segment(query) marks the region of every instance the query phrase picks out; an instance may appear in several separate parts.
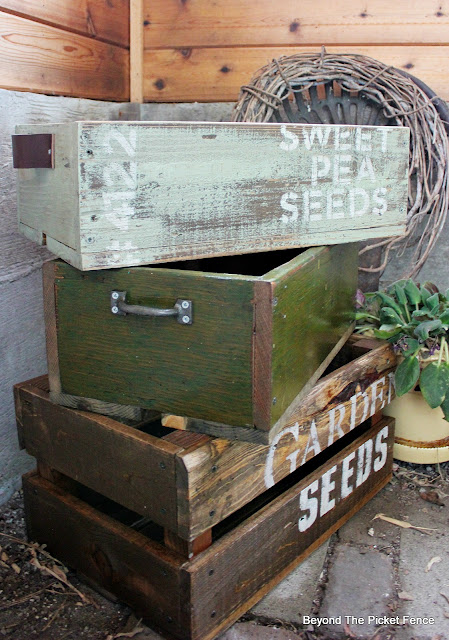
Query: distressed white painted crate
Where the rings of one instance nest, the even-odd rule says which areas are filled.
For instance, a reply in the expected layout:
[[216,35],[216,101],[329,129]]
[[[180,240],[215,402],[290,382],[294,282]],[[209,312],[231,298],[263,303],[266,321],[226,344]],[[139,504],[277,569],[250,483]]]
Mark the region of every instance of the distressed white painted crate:
[[19,230],[38,243],[45,243],[51,251],[81,270],[138,265],[201,257],[350,242],[403,234],[406,215],[409,129],[396,127],[380,127],[284,124],[160,122],[75,122],[68,124],[18,126],[16,139],[25,155],[37,146],[35,134],[49,134],[43,153],[51,156],[53,168],[42,168],[38,161],[27,165],[16,158],[16,165],[36,168],[18,168]]

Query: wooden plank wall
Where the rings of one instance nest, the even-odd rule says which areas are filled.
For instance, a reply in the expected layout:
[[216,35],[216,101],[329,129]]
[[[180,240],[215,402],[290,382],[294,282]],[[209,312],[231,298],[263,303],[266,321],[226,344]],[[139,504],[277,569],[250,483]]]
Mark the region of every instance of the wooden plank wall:
[[249,82],[253,72],[276,57],[302,52],[319,51],[323,44],[330,53],[361,53],[406,70],[420,78],[444,99],[449,100],[449,86],[446,60],[449,55],[449,0],[341,0],[337,2],[325,0],[216,0],[144,0],[144,56],[143,93],[145,101],[233,101],[237,99],[240,86]]
[[0,88],[77,97],[123,101],[129,100],[129,0],[55,0],[0,0]]

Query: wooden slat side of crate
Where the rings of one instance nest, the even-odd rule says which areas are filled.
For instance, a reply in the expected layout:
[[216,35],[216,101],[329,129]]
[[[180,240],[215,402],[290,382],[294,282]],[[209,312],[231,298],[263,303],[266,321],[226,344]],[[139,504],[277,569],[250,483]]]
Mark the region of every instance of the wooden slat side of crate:
[[122,599],[168,636],[184,640],[210,640],[226,628],[255,603],[384,486],[391,476],[394,420],[383,419],[341,451],[289,489],[274,499],[190,561],[184,561],[181,557],[76,498],[67,491],[36,475],[24,476],[24,493],[29,539],[47,544],[49,551],[108,591]]
[[[351,334],[354,314],[353,299],[357,286],[357,243],[311,248],[301,252],[297,250],[212,259],[203,263],[177,263],[176,268],[142,267],[84,273],[61,261],[47,263],[44,268],[44,285],[51,398],[57,403],[113,415],[125,410],[136,413],[136,407],[221,422],[235,427],[232,434],[222,436],[268,444],[279,427],[282,415],[301,400]],[[192,301],[193,319],[191,324],[178,323],[175,317],[152,317],[134,314],[134,309],[144,307],[170,310],[179,299]],[[126,292],[127,312],[122,314],[111,303],[111,292]]]
[[136,512],[152,518],[160,524],[175,531],[177,530],[176,454],[184,448],[102,415],[69,409],[50,402],[46,376],[26,383],[15,385],[16,415],[19,439],[29,453],[58,471],[84,484]]
[[67,125],[19,125],[17,135],[55,134],[54,169],[19,169],[19,218],[21,231],[36,241],[45,241],[52,252],[82,270],[133,266],[184,259],[350,242],[403,234],[406,212],[409,130],[397,127],[370,127],[261,123],[112,122],[80,122]]
[[336,441],[353,431],[365,420],[377,414],[394,394],[391,375],[396,357],[388,344],[382,344],[331,373],[320,381],[304,403],[302,410],[280,434],[270,447],[206,436],[186,431],[175,431],[162,438],[153,436],[104,416],[69,409],[50,402],[46,380],[42,378],[15,385],[17,424],[21,443],[29,453],[58,471],[81,482],[90,488],[151,519],[186,540],[193,541],[222,520],[286,477]]

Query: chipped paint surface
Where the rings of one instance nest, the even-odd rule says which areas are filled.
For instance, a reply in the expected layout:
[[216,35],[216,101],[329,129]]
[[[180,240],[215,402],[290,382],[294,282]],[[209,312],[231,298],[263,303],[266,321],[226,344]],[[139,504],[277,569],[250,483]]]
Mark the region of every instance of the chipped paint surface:
[[[47,224],[47,235],[79,251],[84,269],[135,265],[185,258],[347,242],[402,234],[406,212],[408,156],[408,130],[404,128],[284,124],[147,122],[104,123],[84,122],[73,127],[71,143],[67,134],[59,140],[70,148],[59,150],[67,158],[76,151],[78,168],[78,185],[73,184],[74,166],[59,170],[57,181],[49,174],[42,175],[39,198],[53,202],[63,186],[71,192],[70,207],[77,210],[59,214],[56,221],[59,233],[65,216],[71,223],[71,243],[51,234],[51,219]],[[26,224],[28,202],[34,197],[32,192],[24,190],[26,197],[21,200],[21,220]],[[80,224],[74,241],[74,219]],[[32,224],[37,225],[35,207]]]

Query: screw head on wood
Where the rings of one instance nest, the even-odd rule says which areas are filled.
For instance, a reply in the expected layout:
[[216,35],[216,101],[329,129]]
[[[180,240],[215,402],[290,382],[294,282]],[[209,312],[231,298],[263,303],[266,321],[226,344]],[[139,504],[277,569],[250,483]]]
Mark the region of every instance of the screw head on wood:
[[119,297],[119,293],[117,291],[113,291],[111,295],[112,299],[117,300]]
[[186,315],[182,317],[182,318],[183,323],[187,323],[186,324],[190,322],[190,320],[189,316]]
[[183,309],[187,309],[189,308],[189,304],[188,301],[184,300],[183,302],[182,300],[181,306]]
[[117,314],[119,310],[117,306],[113,306],[112,308],[111,306],[111,310],[113,314]]

